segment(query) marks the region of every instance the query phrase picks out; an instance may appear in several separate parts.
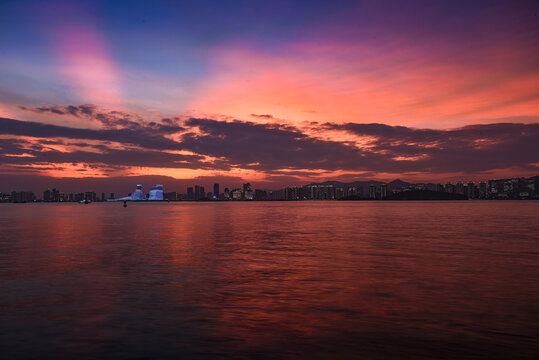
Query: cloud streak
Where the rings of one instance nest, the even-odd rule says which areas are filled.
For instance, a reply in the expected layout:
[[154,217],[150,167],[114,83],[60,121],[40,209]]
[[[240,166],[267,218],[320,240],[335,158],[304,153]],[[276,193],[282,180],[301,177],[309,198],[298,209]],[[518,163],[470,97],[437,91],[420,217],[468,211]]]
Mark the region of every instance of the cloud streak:
[[[120,168],[125,170],[142,168],[159,175],[178,174],[177,169],[188,169],[190,174],[208,175],[208,171],[237,177],[239,173],[266,181],[275,181],[279,178],[293,178],[306,181],[323,176],[330,178],[355,173],[359,176],[363,173],[400,177],[404,174],[413,174],[428,179],[435,179],[448,174],[504,174],[509,170],[531,175],[538,171],[539,135],[539,124],[511,123],[477,124],[451,129],[424,129],[373,123],[335,123],[311,124],[307,130],[281,123],[261,123],[239,120],[229,121],[204,118],[174,119],[166,118],[158,122],[145,122],[132,115],[116,111],[104,111],[93,105],[59,105],[30,109],[34,112],[99,119],[101,129],[85,129],[0,118],[0,163],[10,168],[36,166],[36,172],[40,167],[57,164],[83,164],[102,169],[107,174]],[[346,140],[341,140],[341,134],[346,134]]]

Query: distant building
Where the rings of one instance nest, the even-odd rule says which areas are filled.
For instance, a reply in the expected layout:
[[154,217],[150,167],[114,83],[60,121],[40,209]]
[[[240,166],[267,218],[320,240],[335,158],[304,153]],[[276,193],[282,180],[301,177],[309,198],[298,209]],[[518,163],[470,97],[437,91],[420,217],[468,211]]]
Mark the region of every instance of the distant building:
[[158,184],[158,185],[151,187],[150,188],[149,197],[148,199],[152,201],[159,201],[164,199],[163,194],[163,186],[162,184]]
[[16,203],[20,203],[33,202],[37,199],[34,193],[29,191],[13,191],[11,194],[10,201]]
[[243,196],[243,194],[242,189],[236,188],[238,189],[233,189],[231,192],[231,198],[234,200],[242,200]]
[[199,198],[196,200],[202,199],[206,197],[205,189],[204,186],[200,186],[200,191]]
[[480,199],[486,199],[487,197],[487,186],[486,182],[482,181],[481,181],[479,185],[478,191],[478,195]]
[[459,194],[463,195],[465,194],[464,189],[464,185],[461,181],[457,182],[456,187],[456,193]]
[[219,185],[218,183],[214,183],[213,188],[213,198],[218,199],[219,197],[220,192]]
[[494,199],[531,199],[538,198],[539,196],[537,192],[536,183],[539,177],[533,178],[516,178],[494,179],[488,180],[488,197]]
[[376,186],[375,184],[371,184],[370,187],[369,197],[372,199],[376,199]]
[[255,192],[254,199],[260,201],[269,199],[266,197],[268,197],[267,193],[265,190],[255,189]]
[[294,200],[300,200],[299,193],[299,187],[286,187],[284,190],[284,199],[287,200],[291,201]]
[[84,200],[90,201],[94,202],[97,201],[97,196],[95,192],[88,191],[90,192],[85,192]]
[[187,200],[194,200],[194,196],[193,187],[187,187]]
[[253,200],[254,198],[254,196],[250,183],[244,183],[243,186],[243,199],[246,200]]
[[468,182],[467,187],[467,192],[466,194],[469,199],[475,199],[476,197],[476,187],[474,182]]
[[43,196],[43,200],[44,202],[48,202],[53,201],[50,199],[52,199],[51,195],[51,191],[52,190],[48,189],[44,191]]
[[380,198],[383,199],[387,198],[387,184],[382,184],[380,188]]
[[179,200],[179,194],[176,192],[168,192],[164,194],[164,199],[167,200],[171,201],[175,201]]

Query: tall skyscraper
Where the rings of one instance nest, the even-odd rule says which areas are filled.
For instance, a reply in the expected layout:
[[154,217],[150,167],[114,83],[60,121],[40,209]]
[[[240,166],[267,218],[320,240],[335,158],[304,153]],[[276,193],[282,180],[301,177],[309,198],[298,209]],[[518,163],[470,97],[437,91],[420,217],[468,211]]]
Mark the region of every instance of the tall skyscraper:
[[219,189],[219,185],[218,183],[214,183],[213,188],[213,196],[215,199],[219,198],[219,193],[220,195]]
[[382,184],[380,190],[380,198],[383,199],[387,197],[387,184]]
[[254,198],[254,196],[250,183],[244,183],[243,186],[243,199],[246,200],[253,200]]
[[201,190],[199,185],[195,185],[194,196],[194,200],[199,200],[201,197]]
[[370,197],[371,199],[375,199],[376,197],[376,186],[375,184],[371,184],[370,187]]
[[194,200],[194,198],[193,187],[188,187],[187,190],[187,200]]
[[461,181],[457,182],[456,187],[456,193],[464,195],[464,185]]
[[43,196],[43,200],[44,202],[48,202],[51,201],[51,191],[52,190],[48,189],[44,191]]

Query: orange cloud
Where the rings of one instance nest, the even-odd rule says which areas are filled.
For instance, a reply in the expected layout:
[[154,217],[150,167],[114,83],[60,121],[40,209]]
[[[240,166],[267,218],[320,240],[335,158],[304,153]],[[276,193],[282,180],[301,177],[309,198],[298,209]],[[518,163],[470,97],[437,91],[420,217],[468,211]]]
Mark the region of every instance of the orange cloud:
[[272,121],[270,117],[252,117],[253,113],[264,114],[298,123],[302,121],[380,123],[437,128],[455,127],[471,123],[481,123],[483,119],[537,115],[539,104],[539,69],[526,63],[519,68],[519,62],[529,54],[512,48],[486,49],[477,60],[461,59],[443,61],[423,48],[407,49],[376,49],[354,44],[307,44],[293,45],[279,54],[267,54],[240,47],[221,48],[216,54],[212,69],[188,107],[208,113],[222,113],[244,119],[249,118],[259,122]]

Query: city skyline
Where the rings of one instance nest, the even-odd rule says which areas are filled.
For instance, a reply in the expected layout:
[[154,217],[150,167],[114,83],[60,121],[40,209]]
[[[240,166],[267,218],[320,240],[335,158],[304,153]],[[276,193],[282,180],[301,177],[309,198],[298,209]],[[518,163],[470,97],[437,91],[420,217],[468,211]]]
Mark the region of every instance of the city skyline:
[[[382,200],[458,200],[471,199],[494,200],[531,200],[539,198],[539,175],[527,178],[522,177],[500,178],[477,182],[471,181],[459,181],[455,183],[448,181],[444,183],[411,183],[397,179],[390,182],[385,182],[374,180],[345,183],[337,181],[328,181],[321,183],[314,183],[295,186],[291,185],[278,189],[262,189],[253,187],[250,183],[244,183],[240,186],[223,187],[223,192],[219,191],[221,184],[213,182],[213,191],[206,192],[204,186],[200,185],[187,186],[184,193],[175,188],[166,188],[162,185],[150,186],[149,191],[145,194],[143,184],[137,184],[135,192],[123,196],[121,192],[102,192],[90,191],[65,193],[56,188],[47,188],[43,193],[43,197],[36,196],[32,191],[23,190],[6,192],[0,192],[0,202],[39,202],[126,201],[154,200],[167,201],[232,200]],[[434,193],[440,193],[451,194],[451,196],[438,196]],[[417,193],[413,197],[409,193]]]
[[537,3],[532,1],[504,1],[455,3],[450,1],[374,2],[343,2],[336,6],[330,2],[236,3],[207,2],[205,6],[182,2],[163,2],[154,6],[141,2],[73,2],[6,1],[1,5],[0,69],[0,185],[67,183],[73,178],[87,187],[109,178],[108,187],[115,187],[118,179],[153,177],[148,184],[219,178],[218,182],[252,182],[268,188],[334,179],[341,181],[374,178],[386,180],[401,178],[416,182],[436,182],[466,177],[475,181],[487,178],[536,175],[539,170],[539,92],[539,55]]

